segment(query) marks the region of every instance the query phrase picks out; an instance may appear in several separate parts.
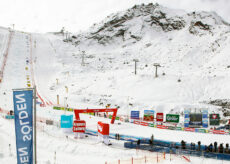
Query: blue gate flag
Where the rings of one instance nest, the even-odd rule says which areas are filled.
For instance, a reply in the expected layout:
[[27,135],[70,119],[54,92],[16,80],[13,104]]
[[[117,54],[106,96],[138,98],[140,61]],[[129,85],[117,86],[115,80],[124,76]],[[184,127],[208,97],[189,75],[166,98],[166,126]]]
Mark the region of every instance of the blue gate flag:
[[15,114],[15,126],[16,140],[17,160],[17,164],[33,164],[33,90],[24,90],[20,91],[16,90],[18,91],[13,91],[14,112]]

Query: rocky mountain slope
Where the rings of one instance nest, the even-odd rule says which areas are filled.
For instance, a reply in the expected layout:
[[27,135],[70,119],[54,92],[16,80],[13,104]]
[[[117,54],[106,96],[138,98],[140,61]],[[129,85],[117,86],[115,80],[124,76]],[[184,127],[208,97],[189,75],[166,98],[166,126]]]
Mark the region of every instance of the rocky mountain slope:
[[[160,110],[169,110],[174,107],[181,109],[191,105],[206,101],[218,99],[228,99],[230,96],[230,86],[228,85],[230,78],[230,59],[229,55],[230,47],[230,25],[215,13],[211,12],[198,11],[189,13],[179,10],[174,10],[166,8],[157,4],[135,5],[128,10],[113,14],[109,16],[99,23],[95,24],[87,31],[73,35],[70,39],[66,40],[73,45],[71,49],[69,44],[62,46],[57,42],[52,44],[59,50],[66,53],[59,56],[62,63],[68,63],[72,77],[72,81],[78,83],[79,87],[73,89],[74,96],[89,104],[95,104],[104,106],[107,104],[118,106],[124,109],[137,109],[156,108]],[[162,66],[158,69],[158,78],[154,78],[155,70],[154,63],[158,63]],[[138,59],[137,66],[137,75],[134,74],[134,59]]]

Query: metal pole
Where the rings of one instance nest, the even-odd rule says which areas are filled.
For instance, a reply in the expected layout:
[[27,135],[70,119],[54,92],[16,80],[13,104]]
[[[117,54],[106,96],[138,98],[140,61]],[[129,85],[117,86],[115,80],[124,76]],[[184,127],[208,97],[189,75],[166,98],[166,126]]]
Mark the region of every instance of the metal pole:
[[136,74],[136,65],[137,61],[135,61],[135,76]]
[[34,163],[37,164],[37,152],[36,149],[37,151],[36,138],[36,86],[34,86]]
[[155,77],[157,77],[157,67],[159,66],[156,66]]
[[57,95],[57,105],[59,105],[59,95]]

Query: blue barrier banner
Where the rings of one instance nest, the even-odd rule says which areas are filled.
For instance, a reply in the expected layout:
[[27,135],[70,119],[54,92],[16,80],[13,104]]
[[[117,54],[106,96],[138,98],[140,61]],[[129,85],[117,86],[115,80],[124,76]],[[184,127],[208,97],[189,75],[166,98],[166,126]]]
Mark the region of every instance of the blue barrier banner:
[[73,126],[73,115],[61,115],[61,128],[72,128]]
[[206,109],[202,111],[202,124],[204,128],[207,128],[208,126],[208,109],[207,111]]
[[190,119],[189,118],[190,110],[184,110],[184,127],[189,127],[189,123]]
[[33,90],[27,90],[23,91],[13,91],[14,112],[15,114],[15,126],[16,140],[17,160],[17,164],[33,164]]

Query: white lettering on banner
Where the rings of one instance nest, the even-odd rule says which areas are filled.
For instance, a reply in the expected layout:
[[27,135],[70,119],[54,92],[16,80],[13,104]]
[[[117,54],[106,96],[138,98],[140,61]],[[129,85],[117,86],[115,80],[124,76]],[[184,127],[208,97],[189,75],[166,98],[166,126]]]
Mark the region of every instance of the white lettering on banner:
[[177,121],[178,120],[177,117],[171,116],[167,116],[167,120],[172,121]]
[[[16,95],[17,100],[16,103],[21,103],[16,105],[17,107],[18,112],[19,110],[19,124],[21,125],[21,129],[20,129],[22,134],[23,134],[22,138],[24,142],[27,141],[31,140],[33,138],[31,137],[33,136],[29,135],[32,129],[33,128],[28,125],[30,123],[25,119],[28,119],[28,113],[29,112],[25,111],[27,107],[25,102],[25,98],[22,96],[25,96],[25,94],[19,94],[21,95]],[[22,158],[25,159],[27,158]],[[22,160],[25,161],[27,160]]]
[[25,102],[24,104],[18,104],[17,107],[18,110],[25,110],[27,106],[26,106]]
[[85,131],[85,127],[74,127],[74,130],[77,131]]
[[22,98],[26,95],[24,94],[22,94],[14,96],[18,99],[20,99],[15,102],[17,103],[24,103],[25,102],[25,98]]
[[102,128],[100,124],[98,124],[98,129],[101,133],[102,132]]
[[22,147],[24,148],[18,148],[19,155],[20,157],[20,161],[21,163],[25,163],[25,164],[29,162],[28,152],[27,147]]
[[19,113],[19,119],[23,119],[28,118],[28,113],[26,111],[22,111],[20,112]]

